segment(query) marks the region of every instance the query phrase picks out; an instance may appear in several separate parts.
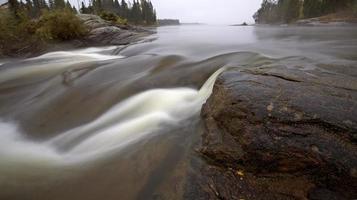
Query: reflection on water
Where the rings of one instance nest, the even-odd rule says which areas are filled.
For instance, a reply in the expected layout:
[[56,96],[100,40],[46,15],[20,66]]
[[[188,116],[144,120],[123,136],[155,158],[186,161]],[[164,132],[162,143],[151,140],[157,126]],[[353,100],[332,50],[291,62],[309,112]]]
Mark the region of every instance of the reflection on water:
[[179,199],[183,197],[187,183],[186,174],[191,169],[190,160],[196,156],[192,145],[198,142],[201,128],[199,114],[201,106],[210,94],[216,77],[224,68],[231,67],[247,68],[276,66],[304,70],[318,69],[328,74],[345,74],[346,80],[357,78],[357,28],[349,27],[264,27],[204,26],[172,26],[158,28],[157,34],[149,37],[157,39],[148,42],[125,47],[108,47],[49,53],[32,59],[7,61],[1,61],[0,68],[0,129],[1,133],[0,150],[0,199],[150,199],[154,198]]

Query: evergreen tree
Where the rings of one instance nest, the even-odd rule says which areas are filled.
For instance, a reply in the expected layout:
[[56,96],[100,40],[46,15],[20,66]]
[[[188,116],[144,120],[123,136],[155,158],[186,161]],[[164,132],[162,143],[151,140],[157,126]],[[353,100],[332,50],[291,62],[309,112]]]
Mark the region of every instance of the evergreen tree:
[[129,17],[129,9],[128,5],[125,0],[122,0],[120,5],[121,5],[120,9],[119,16],[126,19]]
[[73,13],[78,14],[78,12],[75,6],[72,6],[72,9]]
[[103,11],[102,2],[101,0],[93,0],[92,5],[93,3],[92,8],[93,6],[93,11],[95,14],[99,14]]
[[304,0],[303,5],[303,13],[305,18],[310,18],[320,16],[322,13],[321,8],[322,10],[322,1],[320,0]]
[[114,9],[114,13],[119,16],[120,15],[121,7],[118,0],[115,0],[113,5]]
[[15,18],[19,18],[20,16],[19,17],[20,9],[20,3],[16,0],[10,0],[8,1],[9,5],[9,8],[11,12],[15,17]]
[[69,10],[73,12],[72,7],[72,5],[68,2],[70,1],[66,1],[65,8],[65,9]]
[[54,0],[54,8],[57,9],[64,9],[66,6],[66,4],[64,0]]
[[142,13],[140,5],[138,1],[134,0],[133,5],[131,9],[130,14],[129,21],[133,22],[135,24],[140,24],[141,21],[142,23]]
[[279,21],[278,9],[277,2],[273,0],[263,0],[261,7],[254,15],[253,18],[255,19],[256,23],[275,23]]
[[[41,0],[39,1],[40,3],[40,13],[41,15],[41,10],[49,10],[49,7],[46,1],[47,0]],[[62,0],[63,2],[64,5],[64,1]]]
[[114,5],[113,0],[102,0],[101,2],[101,6],[102,10],[110,12],[113,12]]
[[295,20],[299,18],[300,12],[301,4],[300,0],[279,0],[278,3],[279,17],[281,22],[288,23]]
[[49,4],[48,2],[49,6],[50,9],[55,9],[55,4],[54,0],[48,0]]
[[88,9],[84,3],[85,2],[81,2],[81,6],[80,11],[82,14],[89,14],[89,13]]

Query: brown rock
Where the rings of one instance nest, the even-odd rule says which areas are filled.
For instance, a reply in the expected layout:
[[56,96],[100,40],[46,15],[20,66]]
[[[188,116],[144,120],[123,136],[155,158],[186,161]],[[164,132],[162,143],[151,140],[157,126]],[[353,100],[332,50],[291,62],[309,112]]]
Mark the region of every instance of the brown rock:
[[[356,143],[357,125],[357,82],[356,78],[336,74],[327,76],[316,69],[308,72],[280,67],[262,69],[228,70],[219,77],[215,85],[213,94],[201,110],[206,129],[204,134],[202,147],[200,151],[212,167],[203,167],[201,181],[203,190],[208,176],[215,180],[211,184],[215,190],[207,190],[200,196],[220,194],[220,199],[232,199],[232,194],[238,195],[247,193],[254,196],[244,196],[239,198],[254,199],[352,199],[357,198],[357,179],[355,175],[357,163],[357,147]],[[241,169],[247,172],[246,183],[242,183],[233,173],[227,177],[229,169],[237,170]]]

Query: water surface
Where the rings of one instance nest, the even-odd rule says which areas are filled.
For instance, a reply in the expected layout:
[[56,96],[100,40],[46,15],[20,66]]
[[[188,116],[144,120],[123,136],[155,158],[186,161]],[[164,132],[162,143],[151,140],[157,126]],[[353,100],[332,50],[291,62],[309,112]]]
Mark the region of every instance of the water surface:
[[50,53],[31,59],[0,61],[0,199],[178,199],[189,198],[190,183],[188,173],[198,173],[191,163],[199,158],[194,149],[199,142],[202,129],[199,113],[202,105],[210,95],[216,77],[224,70],[230,68],[241,68],[281,66],[306,70],[320,70],[327,75],[342,74],[348,79],[355,79],[357,75],[357,27],[289,27],[251,26],[245,27],[223,26],[172,26],[158,28],[157,33],[147,38],[145,43],[128,46],[101,47]]

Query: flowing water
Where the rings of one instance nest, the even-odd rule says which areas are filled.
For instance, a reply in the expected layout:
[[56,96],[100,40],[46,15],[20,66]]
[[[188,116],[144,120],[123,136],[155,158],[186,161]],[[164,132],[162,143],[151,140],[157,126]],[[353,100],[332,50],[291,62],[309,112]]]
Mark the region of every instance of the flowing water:
[[357,75],[357,27],[241,27],[219,26],[173,26],[157,28],[157,34],[146,38],[146,42],[129,46],[117,46],[53,52],[31,59],[0,61],[0,199],[68,199],[107,199],[181,199],[187,197],[187,191],[190,184],[188,173],[195,173],[191,160],[199,158],[194,149],[199,144],[202,127],[199,116],[201,107],[210,95],[217,76],[226,69],[234,67],[239,68],[273,66],[284,66],[303,70],[318,69],[328,73],[338,73],[355,79]]

